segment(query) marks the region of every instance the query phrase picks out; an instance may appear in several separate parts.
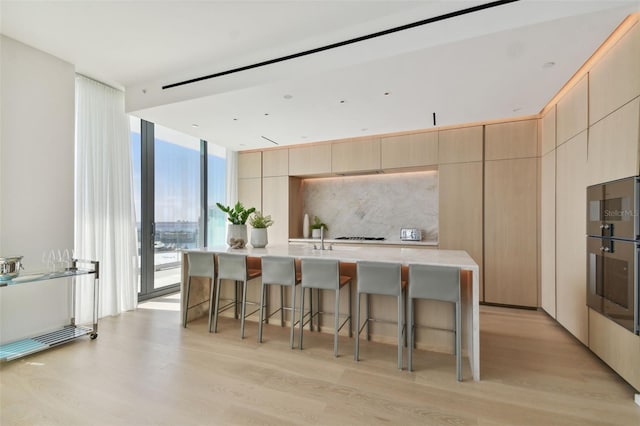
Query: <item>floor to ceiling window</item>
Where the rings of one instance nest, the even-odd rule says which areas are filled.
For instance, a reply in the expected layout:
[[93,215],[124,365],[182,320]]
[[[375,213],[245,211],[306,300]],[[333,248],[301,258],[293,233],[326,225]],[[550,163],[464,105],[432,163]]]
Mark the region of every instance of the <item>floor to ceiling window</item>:
[[[139,299],[142,300],[178,290],[180,281],[180,250],[224,242],[224,217],[220,220],[217,213],[212,212],[211,205],[215,206],[215,201],[225,200],[225,185],[226,163],[224,149],[179,132],[132,117],[131,122],[131,142],[134,166],[134,193],[138,234],[140,262]],[[206,163],[200,160],[205,154],[207,159]],[[201,216],[207,211],[206,219]]]

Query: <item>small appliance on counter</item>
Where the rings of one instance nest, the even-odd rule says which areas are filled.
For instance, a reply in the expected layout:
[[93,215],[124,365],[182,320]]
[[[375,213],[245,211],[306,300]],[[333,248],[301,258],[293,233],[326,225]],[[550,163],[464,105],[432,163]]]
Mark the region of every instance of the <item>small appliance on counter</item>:
[[415,228],[401,228],[400,237],[401,241],[421,241],[422,239],[421,231],[419,229]]
[[18,276],[21,269],[23,269],[22,264],[22,260],[23,256],[11,256],[9,257],[0,257],[0,282],[5,281],[10,281]]

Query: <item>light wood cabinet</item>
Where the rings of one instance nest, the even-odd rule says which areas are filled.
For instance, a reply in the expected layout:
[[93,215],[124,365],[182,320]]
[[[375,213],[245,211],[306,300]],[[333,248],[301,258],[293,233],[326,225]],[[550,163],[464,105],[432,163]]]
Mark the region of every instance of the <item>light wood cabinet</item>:
[[253,178],[260,178],[262,175],[262,152],[248,152],[246,153],[242,152],[238,154],[238,179]]
[[541,306],[551,317],[556,318],[556,201],[556,151],[552,150],[546,154],[541,158],[541,178],[540,237],[540,254],[541,256],[540,265]]
[[262,191],[261,178],[247,178],[245,179],[238,179],[238,200],[247,208],[254,207],[258,210],[262,210]]
[[560,100],[557,104],[557,123],[557,145],[560,145],[584,130],[588,127],[588,79],[586,75],[575,84]]
[[331,159],[331,171],[334,173],[343,173],[369,171],[379,170],[381,167],[381,159],[380,138],[352,141],[347,142],[333,143],[331,148],[332,152]]
[[588,185],[596,184],[630,176],[637,175],[639,170],[638,161],[638,148],[640,137],[640,96],[593,125],[589,132],[588,159]]
[[640,391],[640,337],[629,332],[629,331],[593,310],[589,308],[589,348],[634,387]]
[[382,138],[381,141],[381,165],[382,169],[392,169],[410,167],[416,167],[434,165],[438,163],[438,133],[434,131],[430,132],[412,134]]
[[593,67],[589,73],[589,123],[593,124],[631,100],[640,95],[640,23],[636,23]]
[[442,164],[483,161],[483,125],[463,128],[443,130],[438,132],[438,149],[439,163]]
[[485,162],[485,251],[484,255],[485,275],[484,287],[485,291],[484,300],[489,303],[534,307],[538,307],[537,212],[537,184],[538,158],[491,161]]
[[521,121],[493,124],[485,126],[485,161],[495,160],[536,157],[539,149],[537,147],[538,139],[537,133],[538,129],[538,120],[524,120]]
[[310,176],[327,174],[331,174],[331,144],[322,144],[289,148],[289,175],[294,176]]
[[544,155],[556,148],[556,107],[554,106],[542,117],[541,122],[541,155]]
[[584,131],[557,148],[556,217],[556,318],[564,327],[586,345],[587,341],[586,273],[586,216],[585,212],[586,200],[587,132]]
[[457,164],[447,164],[439,166],[439,248],[444,249],[466,250],[480,267],[480,300],[483,301],[483,275],[482,271],[483,259],[483,231],[482,214],[483,204],[482,193],[483,171],[482,162],[469,162]]
[[268,230],[268,238],[270,244],[287,244],[289,237],[289,180],[288,176],[279,176],[277,177],[267,177],[263,178],[262,185],[263,201],[262,199],[263,214],[270,215],[275,222]]
[[262,174],[264,177],[279,176],[288,176],[289,172],[289,149],[278,149],[276,150],[269,150],[263,151],[262,164]]

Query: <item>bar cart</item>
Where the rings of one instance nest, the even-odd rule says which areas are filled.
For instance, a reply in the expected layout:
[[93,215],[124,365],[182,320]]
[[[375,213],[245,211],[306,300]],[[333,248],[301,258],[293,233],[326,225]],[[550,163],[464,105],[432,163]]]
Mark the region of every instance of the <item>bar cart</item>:
[[[70,267],[60,272],[30,274],[16,277],[8,281],[0,281],[0,289],[11,286],[44,281],[61,278],[71,278],[71,314],[70,323],[57,330],[45,334],[0,345],[0,362],[6,362],[65,343],[88,334],[92,340],[98,337],[98,309],[99,261],[73,259]],[[76,277],[93,274],[93,298],[92,317],[93,323],[91,327],[76,324],[75,317]]]

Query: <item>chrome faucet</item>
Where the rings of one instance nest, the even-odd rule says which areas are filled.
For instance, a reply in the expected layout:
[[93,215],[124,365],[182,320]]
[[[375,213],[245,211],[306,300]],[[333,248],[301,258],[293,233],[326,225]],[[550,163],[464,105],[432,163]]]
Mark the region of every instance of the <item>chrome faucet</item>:
[[[319,249],[323,251],[326,250],[332,250],[332,245],[330,244],[329,243],[328,248],[325,248],[324,243],[324,226],[321,226],[320,229],[320,247]],[[314,249],[318,249],[315,243],[314,243],[313,247]]]

